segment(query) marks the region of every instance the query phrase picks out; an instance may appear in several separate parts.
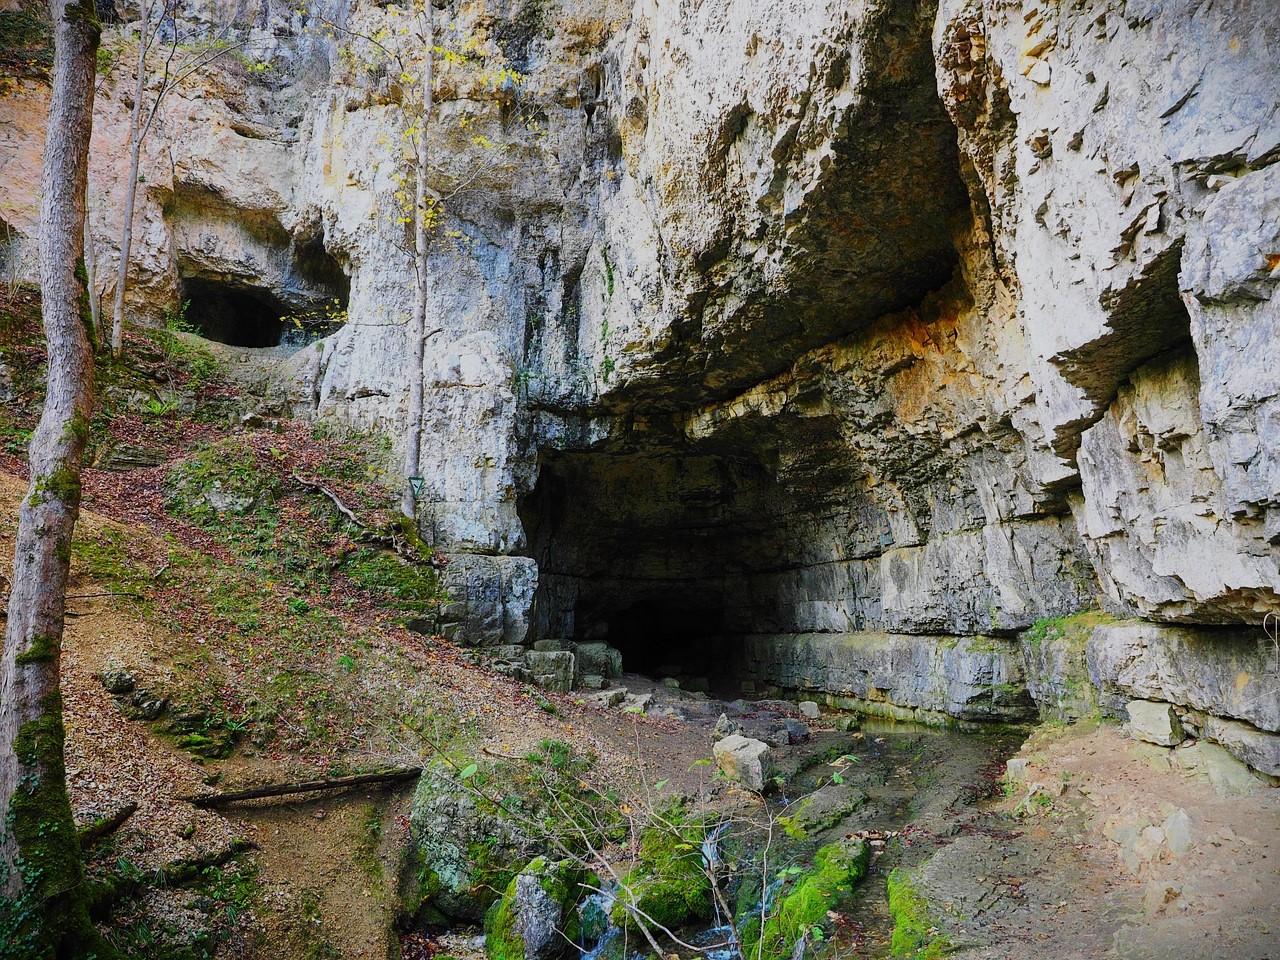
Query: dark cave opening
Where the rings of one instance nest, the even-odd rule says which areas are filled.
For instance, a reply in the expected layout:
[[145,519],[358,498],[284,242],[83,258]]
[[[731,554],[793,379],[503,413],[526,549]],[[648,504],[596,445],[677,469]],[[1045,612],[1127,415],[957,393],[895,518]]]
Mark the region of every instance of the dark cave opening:
[[285,318],[290,312],[289,307],[270,292],[259,288],[242,288],[202,277],[190,277],[183,280],[182,299],[187,304],[186,320],[201,337],[228,345],[252,348],[274,347],[280,345],[285,326]]
[[731,671],[726,659],[726,638],[731,631],[723,579],[743,571],[731,558],[738,553],[729,543],[740,533],[742,519],[729,504],[742,503],[743,471],[738,465],[713,456],[633,451],[622,453],[554,453],[544,456],[535,490],[520,506],[532,553],[540,566],[531,638],[605,642],[621,650],[624,671],[660,678],[716,678]]
[[[689,681],[705,680],[713,691],[734,691],[745,675],[743,637],[797,629],[791,583],[794,568],[811,562],[816,542],[811,524],[822,511],[822,495],[796,490],[790,475],[793,465],[805,479],[835,490],[838,485],[813,464],[789,459],[780,468],[776,436],[753,434],[736,443],[703,447],[669,436],[632,437],[615,449],[543,452],[534,491],[520,502],[520,513],[539,577],[528,640],[603,641],[621,650],[624,672]],[[789,438],[813,452],[824,445],[801,426]]]
[[726,638],[723,602],[716,596],[689,594],[673,591],[647,597],[621,608],[596,612],[592,623],[605,628],[604,638],[622,653],[624,667],[627,671],[657,678],[673,677],[681,680],[721,678],[731,652]]
[[237,347],[298,349],[336,331],[345,318],[350,292],[350,280],[339,262],[324,248],[322,238],[295,241],[289,256],[289,268],[278,290],[236,279],[230,281],[194,274],[181,276],[182,300],[186,305],[185,320],[197,334],[209,340]]

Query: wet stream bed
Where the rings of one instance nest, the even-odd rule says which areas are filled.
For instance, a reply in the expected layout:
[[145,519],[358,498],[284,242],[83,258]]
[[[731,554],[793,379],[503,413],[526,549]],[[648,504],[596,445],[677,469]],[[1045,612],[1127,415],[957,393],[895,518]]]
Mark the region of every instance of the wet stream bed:
[[[912,866],[973,824],[983,802],[997,795],[1006,760],[1019,750],[1027,735],[1026,728],[995,726],[976,734],[862,717],[857,730],[838,729],[859,721],[850,714],[825,713],[817,719],[801,717],[794,705],[779,701],[731,702],[689,697],[679,691],[655,689],[644,710],[651,715],[680,720],[695,735],[706,735],[709,756],[716,724],[762,739],[771,739],[778,786],[761,800],[719,780],[696,801],[729,825],[714,833],[702,850],[703,861],[716,861],[718,882],[736,912],[747,908],[758,914],[762,893],[768,914],[812,865],[815,850],[842,840],[862,839],[871,851],[867,874],[851,896],[834,904],[824,923],[826,944],[807,955],[887,958],[893,925],[886,890],[888,875],[897,866]],[[712,921],[676,930],[680,942],[663,946],[667,957],[736,960],[741,954],[718,905]],[[620,949],[621,932],[610,929],[602,938],[580,942],[566,954],[588,960],[614,960],[653,953],[646,941],[633,934],[625,950]],[[441,949],[460,958],[483,956],[483,941],[474,930],[457,930],[441,939]]]

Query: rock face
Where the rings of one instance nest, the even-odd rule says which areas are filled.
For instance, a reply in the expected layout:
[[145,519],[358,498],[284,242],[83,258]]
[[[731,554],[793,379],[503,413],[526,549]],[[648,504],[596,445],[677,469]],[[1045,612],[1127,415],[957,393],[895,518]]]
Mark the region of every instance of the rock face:
[[989,638],[953,638],[862,633],[854,634],[813,633],[800,635],[754,636],[747,641],[746,661],[751,670],[790,690],[827,692],[838,703],[857,706],[865,712],[903,719],[973,721],[1025,719],[1035,714],[1035,706],[1027,692],[1021,659],[1014,645]]
[[[1027,685],[1064,716],[1091,709],[1067,688],[1080,651],[1013,644],[1038,624],[1097,607],[1141,622],[1098,628],[1088,662],[1106,704],[1149,698],[1270,735],[1279,729],[1276,669],[1258,660],[1245,706],[1226,671],[1280,603],[1280,75],[1280,29],[1266,1],[1054,4],[984,0],[704,1],[695,7],[642,0],[481,0],[441,12],[448,44],[464,40],[523,74],[515,95],[463,63],[442,68],[438,112],[427,129],[443,220],[431,256],[423,534],[452,556],[445,630],[468,643],[608,642],[630,669],[694,676],[751,675],[768,684],[965,721],[1027,715]],[[414,278],[396,210],[406,116],[397,83],[270,3],[262,17],[236,26],[270,77],[221,64],[177,90],[147,148],[133,302],[140,317],[245,295],[269,314],[336,297],[349,322],[281,368],[299,413],[402,437],[407,391],[403,334]],[[0,177],[13,185],[0,214],[18,233],[7,256],[28,263],[45,91],[30,83],[0,102]],[[105,81],[95,142],[93,234],[111,264],[129,57]],[[388,8],[360,1],[342,13],[363,29],[382,26]]]

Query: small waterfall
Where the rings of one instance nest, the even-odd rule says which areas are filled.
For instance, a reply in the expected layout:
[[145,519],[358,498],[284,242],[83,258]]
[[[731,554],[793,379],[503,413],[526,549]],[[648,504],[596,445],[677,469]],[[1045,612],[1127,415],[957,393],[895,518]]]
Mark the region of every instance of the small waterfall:
[[[581,954],[581,960],[599,960],[605,949],[620,935],[620,930],[612,923],[611,914],[616,898],[616,888],[611,883],[599,891],[588,896],[579,904],[578,909],[582,934],[578,948]],[[594,940],[594,945],[588,948],[587,944]]]

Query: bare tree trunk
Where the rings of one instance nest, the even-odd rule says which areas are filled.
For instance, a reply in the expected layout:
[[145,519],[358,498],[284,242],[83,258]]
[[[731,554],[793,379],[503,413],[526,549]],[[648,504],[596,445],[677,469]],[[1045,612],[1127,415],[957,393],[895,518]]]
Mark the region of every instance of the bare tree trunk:
[[39,244],[43,316],[48,348],[48,386],[44,410],[30,445],[31,485],[20,512],[3,657],[0,661],[0,823],[5,824],[0,844],[0,915],[10,910],[10,956],[67,957],[104,952],[86,913],[80,848],[65,784],[64,735],[59,672],[66,586],[72,537],[79,507],[81,463],[93,404],[93,360],[90,321],[81,311],[78,263],[81,257],[99,25],[93,0],[51,0],[55,47],[51,102],[43,162]]
[[404,473],[405,481],[401,510],[407,518],[416,519],[416,497],[410,478],[419,475],[421,454],[421,434],[423,424],[426,330],[428,248],[427,201],[428,148],[427,141],[427,127],[433,110],[434,16],[432,0],[424,2],[426,59],[422,69],[421,86],[422,112],[417,125],[415,188],[415,271],[416,279],[414,308],[407,333],[410,362],[410,393]]
[[84,223],[84,255],[86,292],[89,299],[92,325],[96,337],[102,337],[104,333],[102,325],[101,303],[97,293],[97,275],[96,252],[90,225],[90,219],[86,209],[86,215]]
[[120,356],[123,348],[124,314],[124,302],[133,231],[133,225],[143,132],[140,121],[143,99],[145,95],[146,65],[146,54],[149,47],[149,0],[144,0],[140,5],[140,26],[135,95],[130,118],[130,164],[124,208],[120,242],[120,256],[117,272],[113,311],[111,346],[114,356]]

